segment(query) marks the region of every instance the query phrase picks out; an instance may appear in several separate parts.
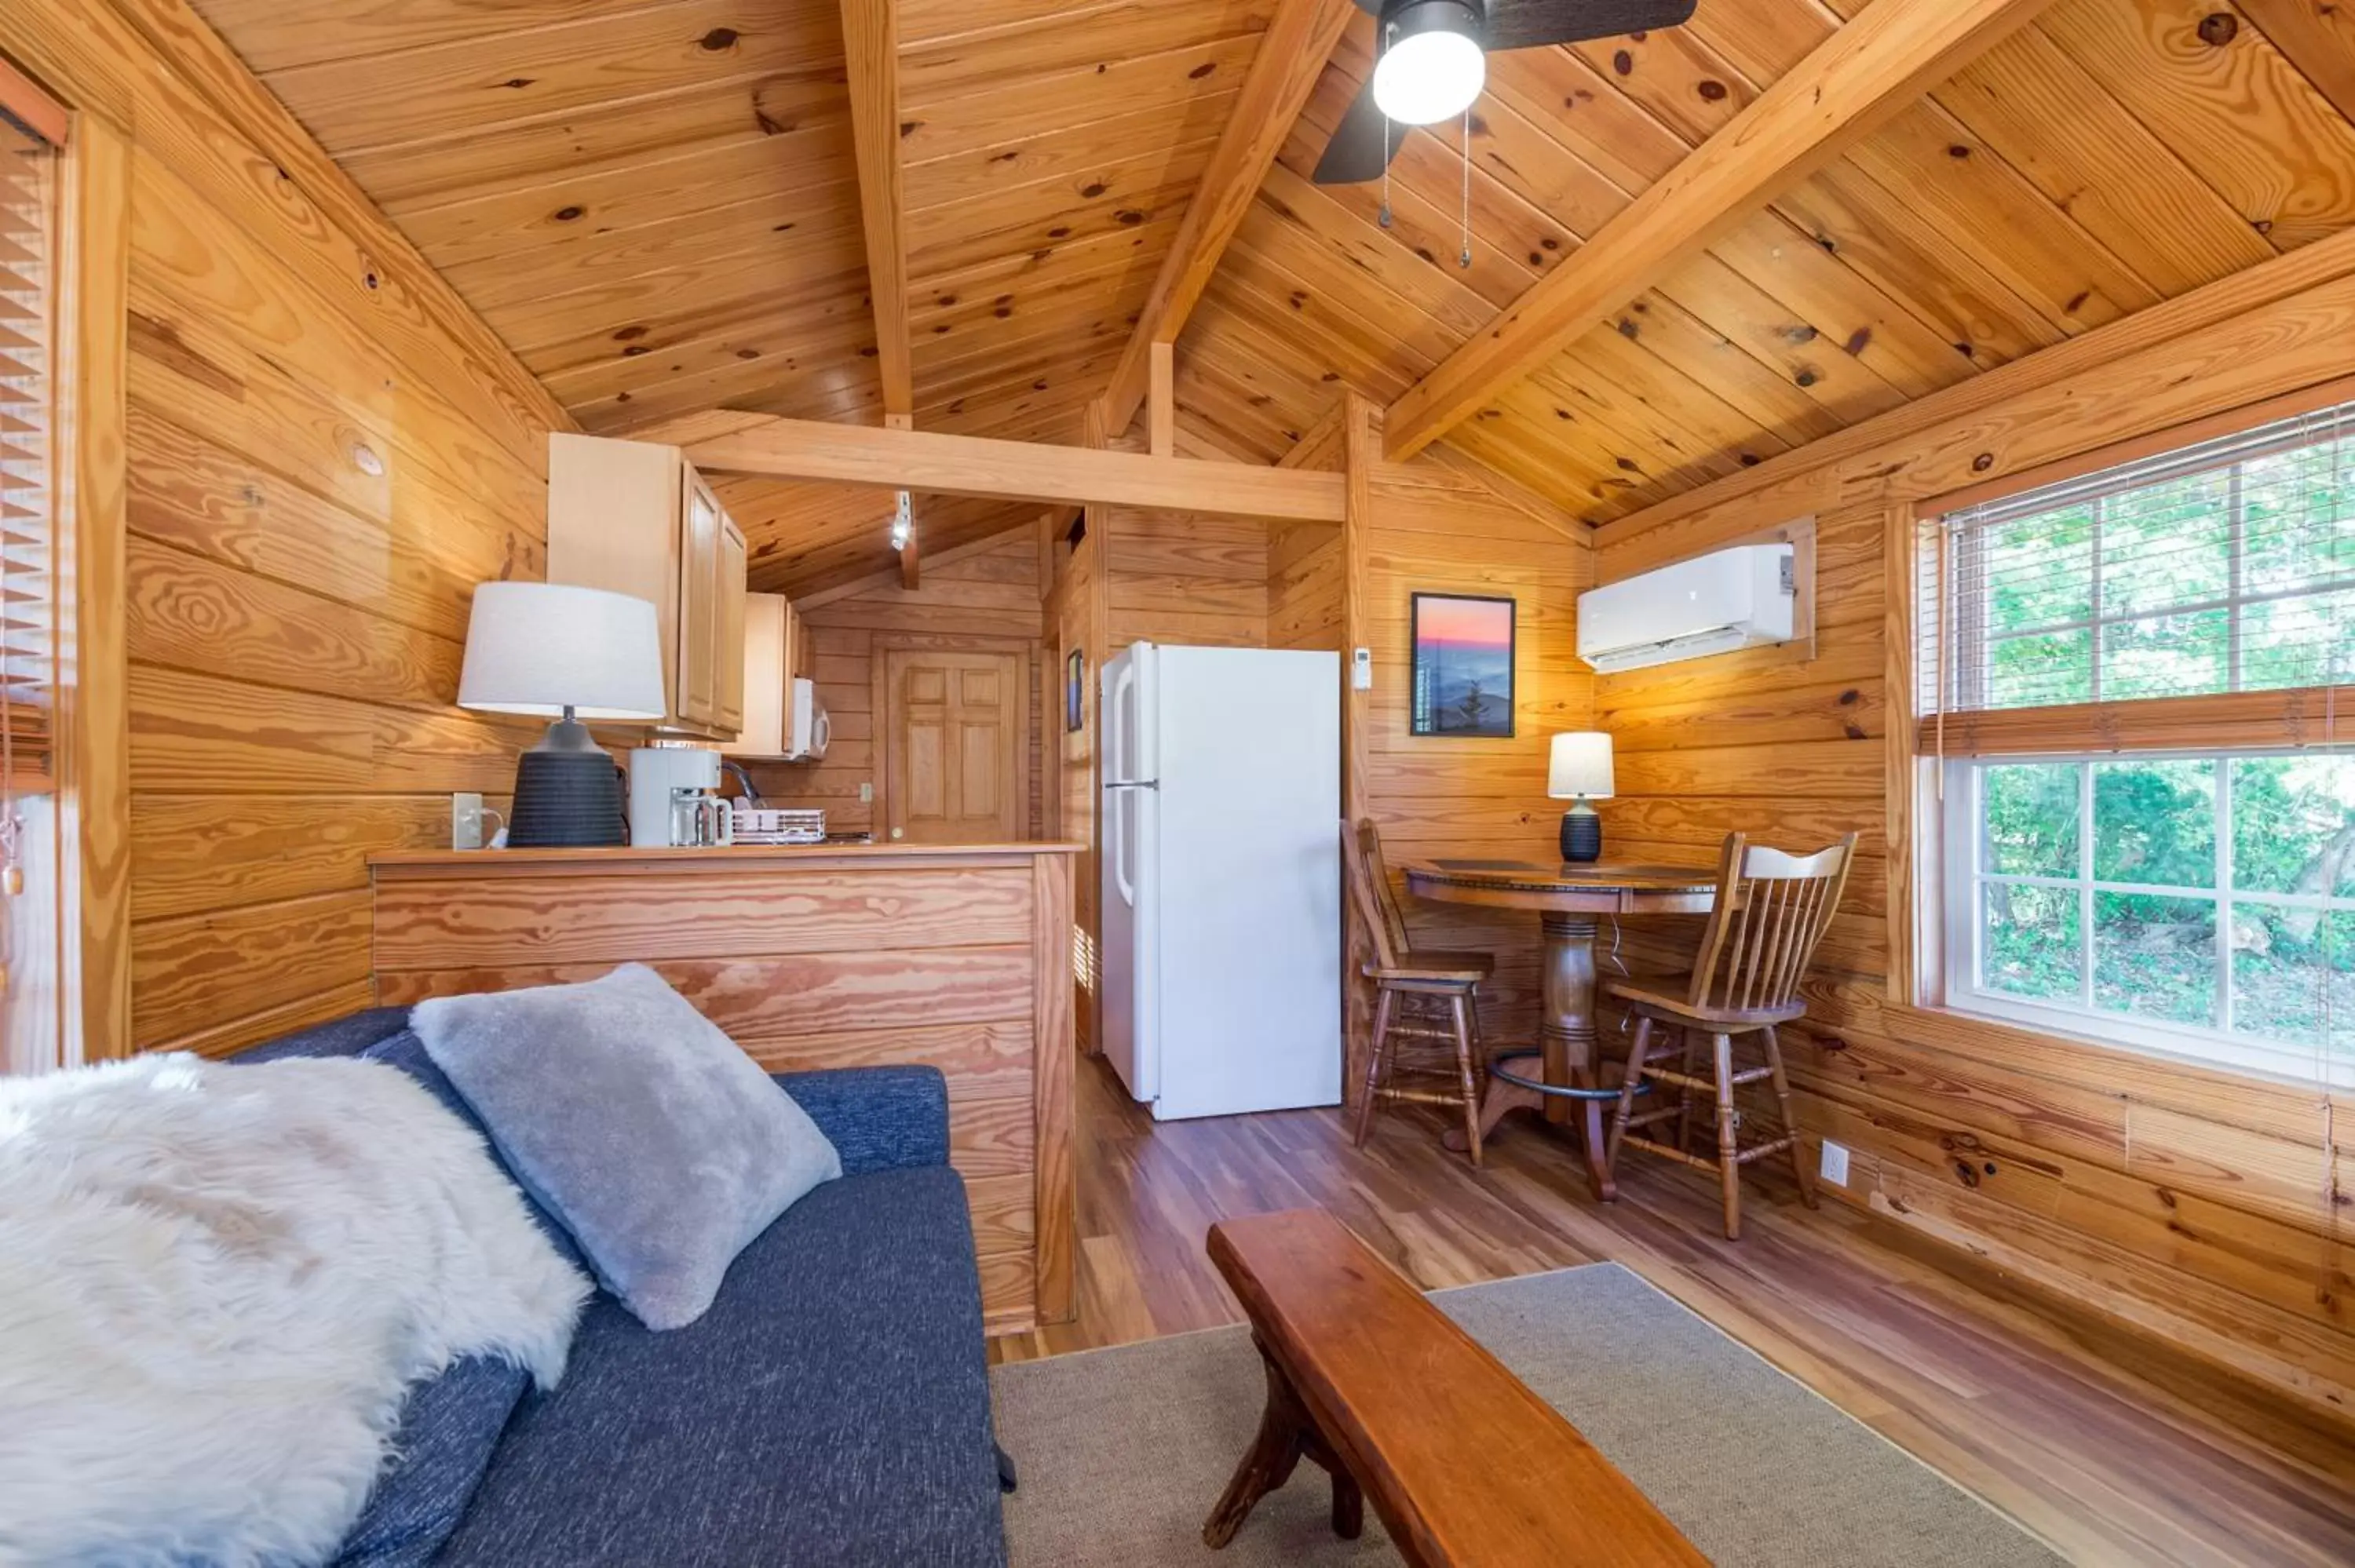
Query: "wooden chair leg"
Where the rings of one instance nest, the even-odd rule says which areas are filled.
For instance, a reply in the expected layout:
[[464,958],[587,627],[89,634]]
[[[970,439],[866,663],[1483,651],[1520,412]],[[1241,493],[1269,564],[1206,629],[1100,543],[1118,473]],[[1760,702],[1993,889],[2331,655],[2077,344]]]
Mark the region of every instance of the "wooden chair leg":
[[1452,993],[1448,1000],[1455,1043],[1469,1161],[1476,1169],[1484,1165],[1483,1140],[1480,1127],[1480,1101],[1473,1044],[1475,1025],[1472,1020],[1473,1003],[1470,992]]
[[1374,1108],[1384,1075],[1385,1053],[1389,1047],[1388,1038],[1394,1005],[1394,993],[1387,988],[1380,988],[1378,991],[1366,1072],[1353,1134],[1353,1146],[1362,1148],[1369,1136]]
[[1819,1205],[1811,1174],[1806,1169],[1805,1153],[1798,1136],[1776,1028],[1769,1024],[1763,1030],[1764,1044],[1771,1084],[1777,1099],[1785,1134],[1792,1139],[1789,1155],[1803,1202],[1812,1210]]
[[1723,1033],[1712,1033],[1717,1115],[1719,1163],[1721,1186],[1724,1231],[1729,1240],[1740,1239],[1739,1159],[1737,1142],[1737,1111],[1732,1077],[1731,1036]]
[[1606,1145],[1604,1159],[1605,1169],[1614,1172],[1642,1075],[1646,1065],[1655,1022],[1647,1016],[1639,1016],[1631,1051],[1624,1072],[1622,1088],[1613,1117]]
[[[1678,1086],[1676,1146],[1680,1152],[1691,1152],[1691,1128],[1693,1097],[1689,1086]],[[1694,1075],[1697,1064],[1694,1031],[1688,1027],[1679,1027],[1680,1072],[1688,1079]]]

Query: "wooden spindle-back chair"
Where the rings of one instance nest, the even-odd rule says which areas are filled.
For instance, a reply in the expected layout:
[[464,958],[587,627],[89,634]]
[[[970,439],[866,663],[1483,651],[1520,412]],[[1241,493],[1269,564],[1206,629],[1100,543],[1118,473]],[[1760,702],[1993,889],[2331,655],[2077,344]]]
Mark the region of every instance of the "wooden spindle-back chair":
[[[1476,1016],[1477,986],[1494,970],[1493,958],[1484,953],[1419,951],[1413,948],[1388,875],[1378,828],[1369,819],[1342,826],[1350,895],[1374,952],[1361,972],[1377,986],[1372,1033],[1354,1126],[1354,1143],[1361,1148],[1369,1135],[1377,1100],[1393,1099],[1462,1107],[1471,1162],[1477,1167],[1484,1160],[1479,1124],[1479,1086],[1486,1071]],[[1407,1056],[1399,1050],[1401,1039],[1440,1040],[1452,1047],[1452,1060],[1431,1061]],[[1436,1081],[1436,1086],[1402,1086],[1393,1081],[1400,1076]]]
[[[1605,1162],[1614,1164],[1623,1142],[1720,1174],[1726,1235],[1739,1237],[1739,1170],[1743,1163],[1787,1151],[1805,1202],[1812,1208],[1817,1199],[1800,1152],[1776,1028],[1806,1014],[1800,985],[1840,903],[1858,835],[1811,854],[1798,855],[1748,843],[1744,835],[1733,832],[1723,845],[1715,900],[1689,974],[1682,987],[1623,980],[1607,989],[1637,1017],[1637,1028],[1609,1139]],[[1781,1136],[1742,1148],[1737,1089],[1763,1078],[1771,1080],[1782,1118]],[[1718,1137],[1714,1160],[1688,1148],[1695,1093],[1714,1097]],[[1682,1060],[1676,1069],[1655,1061],[1655,1032],[1663,1027],[1682,1032]],[[1675,1100],[1636,1115],[1633,1107],[1639,1086],[1648,1080],[1675,1087]],[[1755,1034],[1763,1042],[1764,1065],[1736,1072],[1732,1042]],[[1673,1144],[1637,1135],[1635,1130],[1672,1119],[1678,1124]],[[1697,1035],[1710,1042],[1713,1071],[1707,1079],[1696,1073]]]

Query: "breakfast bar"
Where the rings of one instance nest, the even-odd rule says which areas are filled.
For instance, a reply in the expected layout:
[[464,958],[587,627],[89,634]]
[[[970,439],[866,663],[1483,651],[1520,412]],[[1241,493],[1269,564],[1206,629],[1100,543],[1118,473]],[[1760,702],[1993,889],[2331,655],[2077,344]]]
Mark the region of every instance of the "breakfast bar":
[[939,1067],[949,1082],[951,1161],[967,1183],[989,1327],[1013,1332],[1071,1317],[1073,1266],[1071,873],[1075,846],[1057,843],[674,849],[618,848],[397,853],[373,858],[374,982],[379,1003],[402,1006],[432,996],[586,980],[629,960],[650,964],[771,1072],[913,1063]]

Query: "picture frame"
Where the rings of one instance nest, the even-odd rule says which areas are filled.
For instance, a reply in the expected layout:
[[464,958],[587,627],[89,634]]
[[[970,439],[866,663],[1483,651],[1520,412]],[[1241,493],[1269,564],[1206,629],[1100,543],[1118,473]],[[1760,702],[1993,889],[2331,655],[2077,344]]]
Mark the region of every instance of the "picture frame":
[[1411,734],[1416,736],[1455,738],[1511,738],[1516,733],[1517,600],[1509,597],[1416,591],[1411,597]]
[[1065,705],[1066,733],[1078,733],[1085,727],[1085,671],[1083,651],[1075,648],[1069,654],[1066,661]]

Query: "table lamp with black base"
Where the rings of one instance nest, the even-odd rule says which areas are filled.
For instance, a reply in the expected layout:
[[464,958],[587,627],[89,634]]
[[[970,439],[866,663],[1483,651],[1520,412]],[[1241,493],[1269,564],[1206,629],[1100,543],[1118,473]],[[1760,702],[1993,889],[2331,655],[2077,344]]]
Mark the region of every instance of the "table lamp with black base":
[[1605,732],[1568,732],[1552,736],[1549,775],[1549,797],[1574,802],[1561,820],[1560,853],[1564,863],[1585,863],[1599,861],[1602,852],[1602,822],[1588,802],[1613,798],[1614,784],[1611,736]]
[[666,715],[655,606],[645,599],[584,587],[531,582],[489,582],[477,586],[471,612],[458,704],[468,710],[553,717],[543,738],[519,758],[506,840],[511,848],[626,845],[628,833],[619,772],[611,756],[595,742],[583,720],[644,724],[662,721]]

